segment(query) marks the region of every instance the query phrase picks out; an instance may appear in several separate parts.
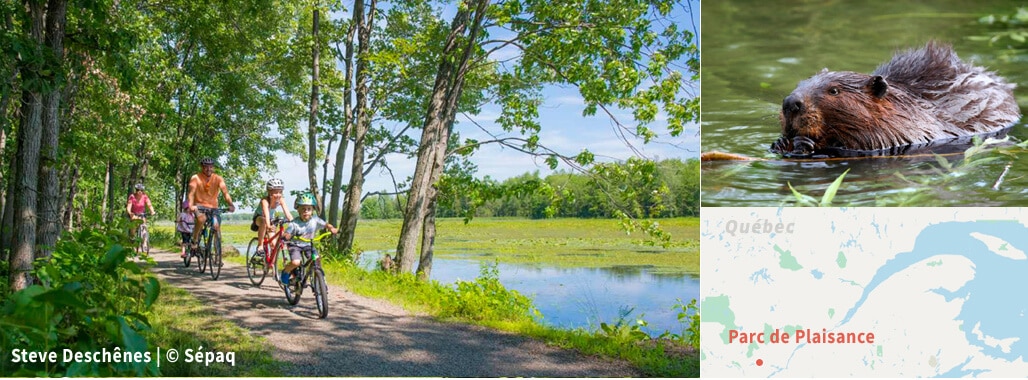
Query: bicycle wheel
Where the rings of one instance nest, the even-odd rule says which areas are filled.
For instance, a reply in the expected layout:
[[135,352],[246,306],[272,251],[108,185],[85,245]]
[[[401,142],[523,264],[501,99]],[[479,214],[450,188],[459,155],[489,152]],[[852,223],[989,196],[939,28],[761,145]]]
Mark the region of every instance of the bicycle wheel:
[[262,283],[268,271],[264,257],[256,257],[257,251],[260,245],[258,240],[255,236],[249,243],[246,252],[246,260],[247,274],[251,282],[255,286],[260,286]]
[[285,285],[284,287],[287,300],[290,305],[296,305],[300,298],[303,288],[303,269],[302,271],[303,265],[294,270],[291,276],[290,283]]
[[323,319],[327,317],[328,313],[328,291],[324,273],[320,266],[320,265],[315,264],[313,275],[312,283],[311,285],[313,290],[318,311],[319,311],[319,318]]
[[144,223],[141,227],[140,235],[141,239],[141,252],[145,255],[149,255],[150,248],[149,243],[149,238],[148,229]]
[[183,243],[186,244],[185,252],[185,256],[182,258],[183,260],[184,267],[188,268],[190,266],[192,259],[193,255],[193,251],[189,245],[190,243]]
[[198,255],[197,260],[197,266],[199,273],[204,273],[207,265],[207,260],[206,249],[209,239],[209,232],[205,230],[201,232],[200,239],[197,246],[196,251]]
[[136,254],[138,254],[142,252],[142,225],[138,225],[136,229],[136,233],[134,237],[135,245],[134,250]]
[[208,250],[208,259],[209,261],[208,266],[210,270],[210,274],[213,280],[218,280],[222,265],[222,248],[220,236],[220,231],[216,230],[212,232],[211,239]]

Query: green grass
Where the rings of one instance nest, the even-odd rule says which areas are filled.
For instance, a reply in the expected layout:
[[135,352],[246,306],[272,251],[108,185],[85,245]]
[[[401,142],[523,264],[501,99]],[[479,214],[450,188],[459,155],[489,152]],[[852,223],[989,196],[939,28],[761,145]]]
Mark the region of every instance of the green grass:
[[[437,221],[436,256],[444,258],[469,257],[489,262],[498,261],[502,263],[534,263],[562,267],[586,267],[599,268],[619,266],[649,266],[654,273],[699,275],[699,218],[676,218],[659,220],[661,227],[672,236],[670,247],[646,245],[647,237],[640,230],[629,234],[620,228],[618,221],[607,219],[548,219],[540,220],[493,218],[476,218],[466,225],[461,218],[444,218]],[[358,250],[395,250],[402,220],[362,220],[356,230],[355,245]],[[257,234],[249,230],[249,224],[225,224],[222,230],[225,243],[245,245]]]
[[175,364],[162,359],[160,369],[163,377],[249,377],[284,376],[282,369],[287,364],[274,360],[264,338],[254,336],[248,331],[220,317],[185,290],[173,287],[162,281],[161,291],[158,302],[154,304],[153,315],[150,319],[152,330],[148,334],[151,346],[162,348],[162,355],[169,349],[177,349],[181,355],[187,349],[197,350],[201,345],[205,352],[235,352],[235,366],[217,363],[207,366],[196,363],[186,363],[183,354]]

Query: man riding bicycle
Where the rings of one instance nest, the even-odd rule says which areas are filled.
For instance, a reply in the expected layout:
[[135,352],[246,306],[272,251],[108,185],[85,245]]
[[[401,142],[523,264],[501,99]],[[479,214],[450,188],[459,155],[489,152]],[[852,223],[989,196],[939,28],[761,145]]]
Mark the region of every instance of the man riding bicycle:
[[[195,214],[195,223],[193,229],[191,243],[191,249],[196,249],[199,241],[199,235],[207,218],[206,213],[202,212],[200,208],[214,209],[218,208],[218,196],[219,192],[224,195],[225,201],[229,206],[229,211],[234,213],[235,207],[223,178],[214,173],[214,162],[212,158],[207,157],[200,160],[201,172],[192,176],[189,182],[187,199],[190,205],[190,210]],[[214,228],[220,232],[220,216],[214,220]]]
[[[130,194],[126,206],[126,211],[131,221],[139,220],[143,220],[143,215],[148,207],[151,215],[155,215],[156,214],[150,200],[145,192],[145,186],[141,183],[137,183],[134,187],[134,193]],[[128,229],[130,238],[135,238],[136,227]]]

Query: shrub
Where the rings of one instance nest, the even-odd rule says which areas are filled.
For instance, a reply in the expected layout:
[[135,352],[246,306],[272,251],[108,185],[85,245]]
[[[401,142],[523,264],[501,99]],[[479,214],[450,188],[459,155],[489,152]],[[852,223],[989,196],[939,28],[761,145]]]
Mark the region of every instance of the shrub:
[[534,307],[530,298],[514,290],[508,290],[500,282],[498,276],[498,268],[495,264],[481,267],[480,276],[473,281],[456,281],[454,291],[447,294],[447,300],[444,304],[443,316],[452,316],[461,317],[473,320],[491,320],[516,322],[530,320],[539,314],[538,310]]
[[[88,228],[74,234],[66,234],[55,248],[50,258],[37,260],[34,273],[39,283],[7,296],[0,310],[0,373],[16,376],[154,376],[160,374],[145,337],[140,333],[150,328],[147,318],[149,310],[159,293],[159,281],[132,259],[135,251],[124,246],[125,234],[107,229]],[[13,363],[12,350],[23,349],[29,352],[56,352],[58,357],[55,363]],[[81,353],[107,352],[114,355],[101,356],[102,362],[64,362],[64,350]],[[130,360],[114,360],[127,354],[134,357]]]

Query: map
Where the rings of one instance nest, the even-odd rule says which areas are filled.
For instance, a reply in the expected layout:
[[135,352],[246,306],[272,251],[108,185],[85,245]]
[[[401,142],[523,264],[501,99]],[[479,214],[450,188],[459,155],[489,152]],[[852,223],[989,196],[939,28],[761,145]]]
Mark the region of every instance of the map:
[[704,208],[701,230],[701,364],[701,376],[762,377],[897,377],[1026,376],[1028,367],[1028,209],[1008,208],[855,208],[843,209],[783,208]]

